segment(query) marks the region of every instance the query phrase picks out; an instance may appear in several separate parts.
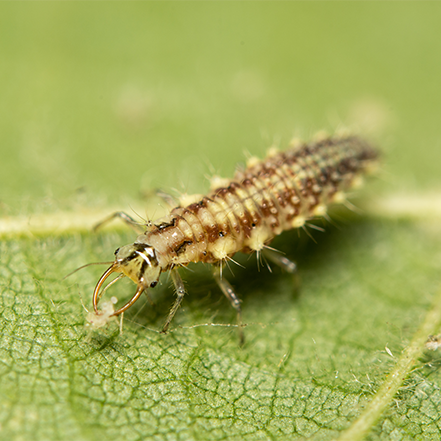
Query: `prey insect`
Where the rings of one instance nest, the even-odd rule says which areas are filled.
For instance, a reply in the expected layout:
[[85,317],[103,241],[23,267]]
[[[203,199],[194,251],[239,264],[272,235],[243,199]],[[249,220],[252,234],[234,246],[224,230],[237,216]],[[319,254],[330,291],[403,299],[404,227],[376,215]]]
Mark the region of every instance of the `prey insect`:
[[[195,200],[172,209],[168,215],[154,222],[148,222],[133,244],[123,246],[115,251],[115,260],[100,278],[93,293],[93,306],[96,316],[101,313],[98,306],[100,298],[107,287],[102,288],[111,274],[119,272],[119,277],[129,277],[136,285],[135,294],[126,304],[113,312],[112,316],[118,316],[131,307],[139,298],[143,292],[156,286],[162,273],[169,271],[177,296],[161,331],[167,331],[186,293],[185,287],[178,270],[192,262],[203,262],[213,264],[213,273],[215,281],[236,311],[240,338],[243,342],[241,302],[231,285],[222,274],[223,265],[238,252],[262,254],[266,259],[292,273],[296,271],[295,263],[268,247],[272,239],[286,230],[304,227],[307,221],[316,217],[327,217],[328,207],[335,203],[345,203],[346,197],[345,192],[359,183],[361,177],[373,170],[377,160],[377,152],[365,141],[355,136],[334,136],[306,143],[298,143],[282,153],[272,148],[265,159],[249,158],[246,169],[237,171],[232,180],[214,178],[211,191],[205,196],[198,196]],[[111,217],[118,216],[133,226],[137,223],[124,213],[117,213]]]

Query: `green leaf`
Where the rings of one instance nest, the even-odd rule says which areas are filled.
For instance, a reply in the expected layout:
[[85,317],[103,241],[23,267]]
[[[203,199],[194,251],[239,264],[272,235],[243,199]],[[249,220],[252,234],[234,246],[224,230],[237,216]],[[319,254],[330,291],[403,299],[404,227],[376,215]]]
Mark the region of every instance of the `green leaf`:
[[[315,440],[425,440],[441,438],[440,354],[425,347],[426,338],[441,331],[441,266],[439,110],[440,46],[439,3],[74,3],[5,3],[0,5],[0,117],[1,162],[0,193],[0,439],[17,440],[287,440],[311,438]],[[174,297],[167,278],[125,314],[122,335],[116,321],[95,332],[83,327],[92,291],[104,267],[88,267],[63,280],[65,275],[88,262],[111,261],[115,248],[134,241],[135,234],[116,223],[95,234],[91,227],[117,209],[155,218],[162,213],[153,189],[204,192],[207,186],[202,177],[213,173],[230,176],[244,149],[260,157],[278,135],[283,148],[294,132],[306,135],[324,127],[332,130],[343,122],[355,124],[385,152],[379,176],[368,182],[355,206],[364,207],[362,215],[343,209],[334,214],[324,233],[310,231],[316,242],[296,231],[282,235],[273,244],[298,263],[300,281],[278,271],[258,270],[255,258],[237,257],[244,268],[234,266],[227,276],[243,301],[246,345],[239,347],[234,312],[212,280],[209,266],[195,265],[182,273],[189,293],[166,336],[159,333]],[[122,300],[133,294],[134,284],[122,281],[108,291]]]

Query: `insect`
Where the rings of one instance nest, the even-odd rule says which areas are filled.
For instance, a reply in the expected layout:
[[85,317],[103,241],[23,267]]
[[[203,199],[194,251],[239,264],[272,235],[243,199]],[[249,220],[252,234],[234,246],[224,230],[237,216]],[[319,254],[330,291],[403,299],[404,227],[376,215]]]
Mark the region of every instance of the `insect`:
[[[345,202],[345,191],[355,186],[363,175],[373,170],[377,162],[378,153],[367,142],[356,136],[336,136],[319,139],[308,143],[298,143],[282,153],[272,148],[265,159],[250,158],[245,169],[237,171],[232,180],[216,178],[207,196],[198,196],[191,202],[172,209],[168,215],[154,222],[148,222],[133,244],[122,246],[115,251],[115,260],[100,278],[93,293],[93,306],[96,316],[101,313],[97,306],[103,293],[115,280],[102,288],[109,275],[120,272],[118,278],[128,276],[136,285],[136,292],[126,304],[113,312],[112,316],[120,315],[134,304],[144,291],[156,287],[161,273],[169,271],[177,296],[161,331],[166,332],[186,293],[185,287],[178,270],[192,262],[213,263],[213,274],[215,280],[236,311],[240,337],[243,342],[241,303],[232,286],[222,275],[222,266],[238,252],[262,254],[269,260],[290,272],[295,272],[296,264],[267,246],[273,238],[286,230],[303,227],[308,220],[317,217],[326,217],[328,208],[331,204]],[[125,213],[119,212],[110,217],[120,217],[132,225],[137,223]]]

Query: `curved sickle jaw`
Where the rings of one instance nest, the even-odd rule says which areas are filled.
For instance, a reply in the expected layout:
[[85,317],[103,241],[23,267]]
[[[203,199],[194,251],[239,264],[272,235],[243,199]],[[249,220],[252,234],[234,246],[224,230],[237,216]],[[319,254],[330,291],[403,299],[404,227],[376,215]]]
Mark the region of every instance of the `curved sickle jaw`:
[[[100,294],[100,290],[102,286],[108,277],[113,273],[118,271],[118,267],[117,263],[113,263],[104,273],[98,281],[93,293],[93,307],[96,314],[99,315],[100,313],[98,309],[98,303],[101,296]],[[138,299],[141,295],[144,290],[144,286],[138,286],[136,291],[132,298],[122,307],[113,313],[110,317],[119,315],[125,311],[133,305]],[[108,286],[113,283],[114,282],[110,282]],[[104,290],[107,288],[105,286]]]

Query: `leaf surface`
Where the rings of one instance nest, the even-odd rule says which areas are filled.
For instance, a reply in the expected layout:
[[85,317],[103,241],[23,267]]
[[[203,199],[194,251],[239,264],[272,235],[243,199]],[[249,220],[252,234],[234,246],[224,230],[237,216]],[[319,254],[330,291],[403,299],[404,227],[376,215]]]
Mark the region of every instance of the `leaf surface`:
[[[77,3],[5,3],[0,6],[1,81],[0,136],[2,151],[0,181],[0,438],[11,440],[281,440],[304,439],[434,440],[441,438],[440,352],[425,350],[426,337],[439,332],[441,249],[439,147],[440,60],[439,5],[435,3],[226,3]],[[343,210],[332,215],[333,225],[325,224],[326,233],[310,231],[316,242],[297,232],[283,234],[273,244],[298,263],[300,281],[274,269],[272,274],[243,255],[227,276],[243,301],[246,345],[239,347],[234,312],[212,281],[209,268],[196,264],[182,274],[189,292],[167,335],[158,333],[174,298],[168,278],[126,313],[122,336],[117,322],[92,333],[83,326],[93,287],[104,269],[92,266],[63,279],[71,271],[87,263],[112,260],[115,248],[134,241],[135,234],[117,224],[94,234],[90,228],[116,209],[156,218],[166,209],[154,196],[154,188],[202,193],[207,187],[202,176],[216,174],[231,176],[244,148],[260,157],[278,134],[283,148],[296,129],[308,139],[315,129],[336,127],[343,123],[353,123],[379,144],[383,154],[382,171],[364,189],[355,205],[365,207],[362,215]],[[133,284],[122,281],[108,290],[121,301],[133,294]]]

